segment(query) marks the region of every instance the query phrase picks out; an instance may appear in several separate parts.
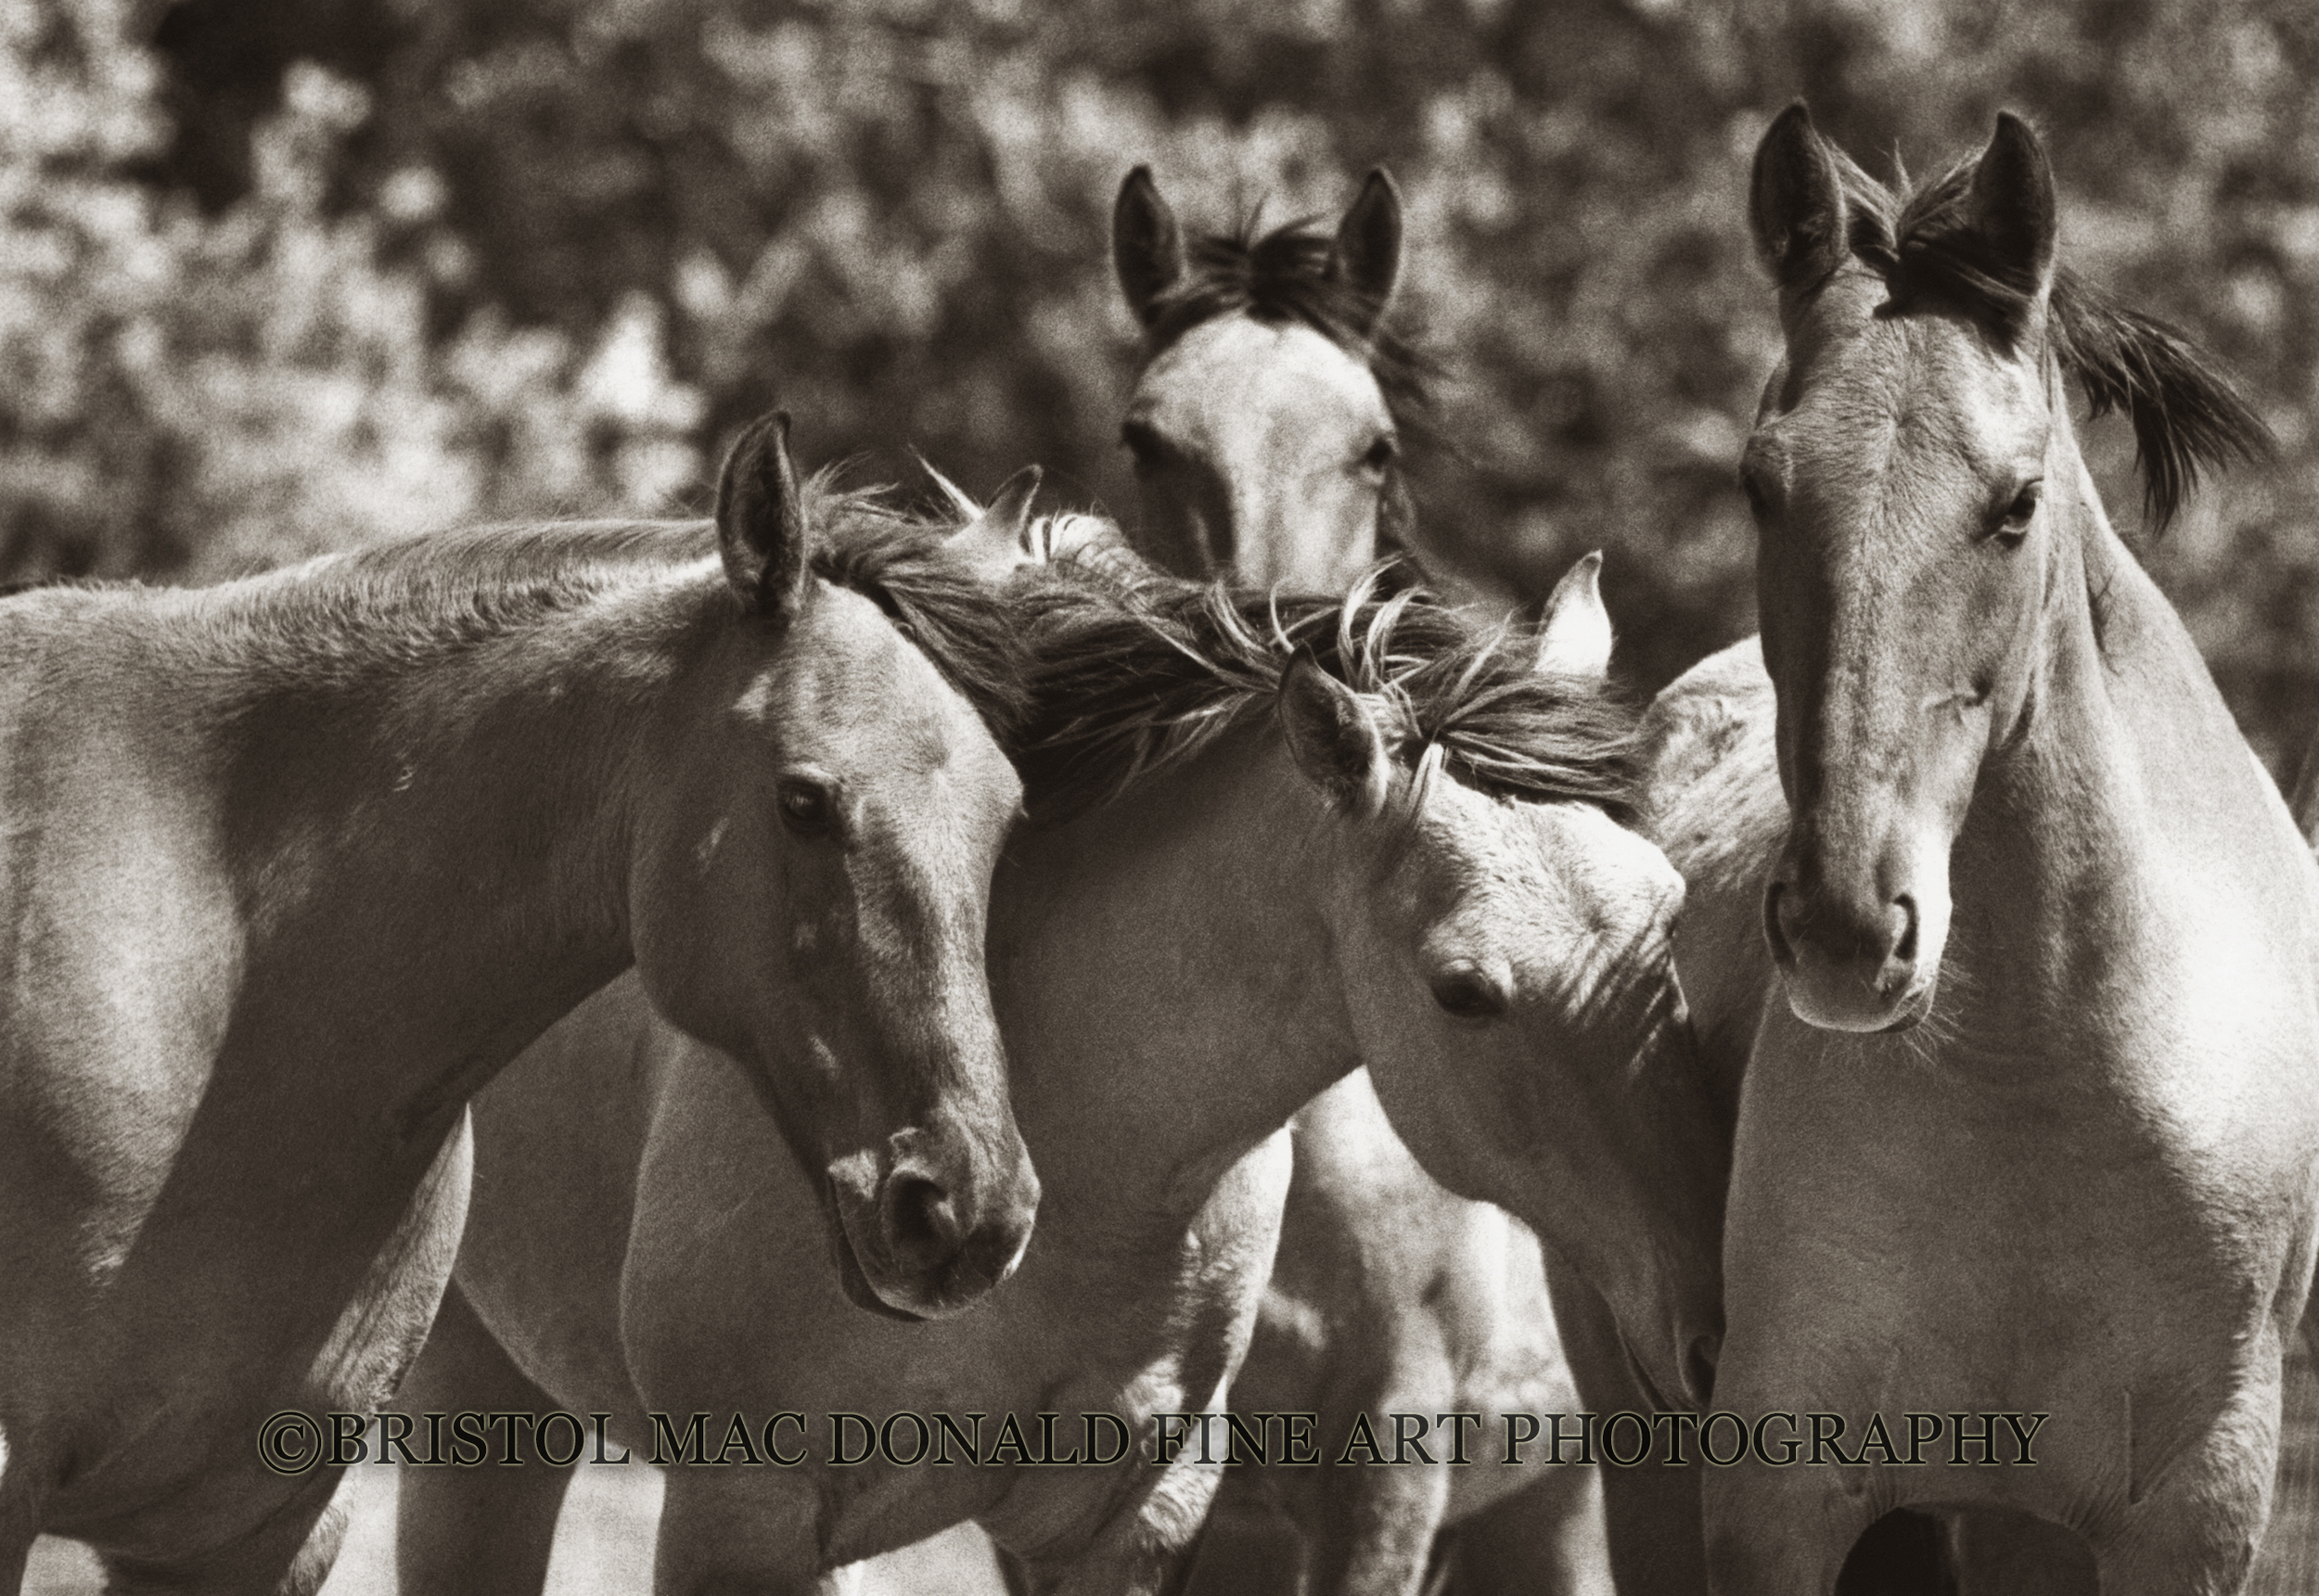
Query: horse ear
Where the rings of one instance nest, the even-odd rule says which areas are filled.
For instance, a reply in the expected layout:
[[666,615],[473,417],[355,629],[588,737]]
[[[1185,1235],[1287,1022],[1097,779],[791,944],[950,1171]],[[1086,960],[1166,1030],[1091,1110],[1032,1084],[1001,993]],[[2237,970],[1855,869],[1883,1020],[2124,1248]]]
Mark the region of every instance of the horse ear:
[[1614,640],[1612,626],[1599,594],[1599,576],[1604,559],[1600,551],[1593,551],[1579,560],[1561,579],[1540,608],[1535,670],[1599,681],[1607,676]]
[[1788,106],[1768,129],[1759,147],[1752,170],[1749,201],[1750,219],[1760,253],[1783,290],[1803,289],[1819,282],[1840,264],[1847,251],[1848,215],[1835,160],[1813,124],[1808,109],[1800,99]]
[[1041,562],[1041,553],[1031,543],[1031,506],[1042,481],[1042,470],[1036,464],[1024,466],[1003,484],[991,503],[947,540],[948,547],[991,576],[1001,576],[1019,566]]
[[1331,247],[1326,271],[1329,278],[1355,290],[1366,303],[1366,315],[1358,330],[1365,337],[1382,318],[1397,286],[1403,246],[1403,208],[1398,189],[1389,173],[1381,167],[1369,172],[1360,194],[1342,220]]
[[1185,264],[1182,239],[1172,212],[1160,194],[1147,166],[1139,165],[1126,177],[1115,204],[1112,234],[1115,270],[1126,299],[1140,323],[1147,326],[1155,320],[1160,298],[1181,277]]
[[1070,559],[1134,583],[1164,575],[1132,547],[1117,524],[1098,514],[1077,511],[1045,518],[1030,529],[1034,546],[1032,557],[1042,563],[1057,564]]
[[1965,200],[1963,220],[1981,245],[1992,275],[2032,303],[2042,300],[2053,285],[2057,240],[2056,199],[2049,160],[2034,131],[2012,112],[1999,112],[1991,142],[1976,165]]
[[1300,655],[1284,674],[1279,692],[1279,714],[1289,752],[1303,773],[1320,788],[1333,808],[1356,819],[1371,819],[1384,809],[1393,770],[1385,740],[1365,701],[1350,688],[1332,678],[1308,655]]
[[790,419],[784,411],[750,423],[731,449],[721,471],[715,512],[720,554],[727,578],[749,609],[777,620],[790,619],[801,605],[810,582],[809,533],[802,512],[798,479],[787,443]]

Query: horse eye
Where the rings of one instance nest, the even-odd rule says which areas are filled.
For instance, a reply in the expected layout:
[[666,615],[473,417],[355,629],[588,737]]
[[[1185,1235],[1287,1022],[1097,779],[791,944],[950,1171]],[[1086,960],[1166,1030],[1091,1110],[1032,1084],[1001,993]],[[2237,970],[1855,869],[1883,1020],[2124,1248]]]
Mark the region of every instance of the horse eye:
[[1992,535],[2000,547],[2010,549],[2018,547],[2024,540],[2042,500],[2042,479],[2031,481],[2022,487],[2005,509]]
[[1135,467],[1140,470],[1155,467],[1169,458],[1172,453],[1160,434],[1147,425],[1129,420],[1121,426],[1121,440],[1133,455]]
[[835,806],[829,790],[819,783],[799,778],[788,778],[779,783],[776,791],[776,802],[783,824],[793,833],[802,837],[814,838],[825,836],[831,830]]
[[1372,443],[1363,455],[1362,464],[1365,469],[1375,472],[1382,472],[1393,463],[1398,453],[1398,442],[1391,435],[1382,435]]
[[1458,1018],[1482,1020],[1495,1018],[1506,1010],[1508,1000],[1504,989],[1484,971],[1471,966],[1457,966],[1435,977],[1431,989],[1438,1006]]

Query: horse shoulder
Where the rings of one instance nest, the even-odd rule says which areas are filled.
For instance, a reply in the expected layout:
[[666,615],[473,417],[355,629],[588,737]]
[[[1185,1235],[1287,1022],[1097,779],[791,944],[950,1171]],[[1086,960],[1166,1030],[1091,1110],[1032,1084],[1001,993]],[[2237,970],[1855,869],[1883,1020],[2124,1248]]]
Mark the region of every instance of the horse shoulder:
[[[2245,741],[2179,617],[2146,574],[2133,569],[2112,582],[2108,602],[2112,615],[2105,680],[2127,748],[2069,794],[2089,846],[2112,851],[2095,902],[2107,913],[2081,917],[2086,938],[2110,950],[2127,972],[2126,1042],[2161,1066],[2151,1089],[2166,1094],[2170,1079],[2204,1103],[2186,1122],[2218,1128],[2242,1120],[2248,1144],[2222,1166],[2243,1170],[2256,1144],[2290,1133],[2306,1153],[2282,1153],[2289,1166],[2319,1155],[2319,870],[2298,818]],[[2216,1114],[2222,1103],[2242,1104],[2243,1115]]]
[[[125,1246],[169,1171],[154,1149],[181,1143],[225,1047],[248,930],[224,848],[225,819],[202,755],[200,705],[137,669],[135,634],[115,623],[135,594],[57,589],[0,604],[0,1103],[15,1134],[37,1141],[0,1159],[0,1209],[24,1220],[19,1232],[64,1239],[31,1218],[66,1201],[83,1205],[73,1226],[82,1264],[104,1272]],[[30,1187],[17,1203],[13,1174]]]

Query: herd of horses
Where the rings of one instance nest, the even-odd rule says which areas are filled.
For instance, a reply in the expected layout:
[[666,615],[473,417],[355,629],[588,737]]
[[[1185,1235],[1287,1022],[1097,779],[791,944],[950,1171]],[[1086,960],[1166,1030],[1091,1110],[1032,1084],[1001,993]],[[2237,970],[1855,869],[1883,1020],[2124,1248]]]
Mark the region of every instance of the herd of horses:
[[[88,1542],[118,1590],[314,1590],[344,1530],[343,1472],[274,1473],[255,1439],[281,1410],[604,1411],[619,1441],[649,1446],[648,1413],[808,1416],[801,1465],[669,1470],[654,1574],[665,1593],[832,1590],[859,1561],[973,1520],[1019,1590],[1413,1592],[2234,1592],[2270,1511],[2286,1344],[2303,1319],[2319,1232],[2319,866],[2171,607],[2111,528],[2077,447],[2066,383],[2130,420],[2160,522],[2203,473],[2263,447],[2261,421],[2200,350],[2062,265],[2047,158],[2019,120],[1935,181],[1888,187],[1824,140],[1798,105],[1763,135],[1749,203],[1786,339],[1738,468],[1758,525],[1761,630],[1640,705],[1616,686],[1593,555],[1531,618],[1490,626],[1429,558],[1400,472],[1400,419],[1420,368],[1382,326],[1401,265],[1401,202],[1378,172],[1338,226],[1187,240],[1144,171],[1119,196],[1114,264],[1146,345],[1127,419],[1142,524],[1032,514],[1036,473],[927,515],[796,471],[783,417],[752,425],[724,462],[711,523],[572,523],[438,533],[201,591],[52,586],[0,606],[0,1587],[45,1532]],[[2035,1467],[1221,1468],[1198,1458],[1062,1468],[834,1465],[829,1414],[1314,1411],[1326,1457],[1364,1412],[2048,1412]],[[413,1591],[539,1590],[570,1468],[405,1469],[397,1561]]]

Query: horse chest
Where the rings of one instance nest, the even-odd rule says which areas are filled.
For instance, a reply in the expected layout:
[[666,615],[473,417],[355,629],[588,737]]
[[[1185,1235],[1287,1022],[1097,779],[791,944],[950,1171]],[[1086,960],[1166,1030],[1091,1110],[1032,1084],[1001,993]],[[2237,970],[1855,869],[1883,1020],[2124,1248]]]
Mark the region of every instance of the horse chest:
[[1776,1014],[1767,1023],[1744,1104],[1728,1244],[1733,1347],[1753,1386],[1836,1408],[2010,1407],[2079,1416],[2080,1428],[2122,1444],[2130,1409],[2139,1433],[2194,1434],[2230,1400],[2246,1351],[2299,1260],[2305,1178],[2281,1187],[2275,1156],[2230,1087],[2230,1052],[2187,1039],[2171,1069],[2134,1069],[2086,1036],[2047,1055],[1948,1062],[1913,1053],[1903,1039],[1873,1045],[1808,1030]]

